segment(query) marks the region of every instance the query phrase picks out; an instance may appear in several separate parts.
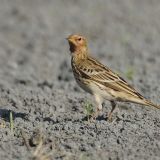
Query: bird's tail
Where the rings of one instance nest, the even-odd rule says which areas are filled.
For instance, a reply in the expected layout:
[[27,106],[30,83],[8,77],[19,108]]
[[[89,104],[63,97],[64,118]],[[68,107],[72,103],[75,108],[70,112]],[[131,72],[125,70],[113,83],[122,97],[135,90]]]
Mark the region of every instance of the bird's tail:
[[144,105],[145,105],[157,108],[158,109],[160,109],[160,105],[157,105],[148,100],[144,100]]
[[139,98],[135,97],[137,98],[133,98],[133,96],[131,100],[130,98],[130,101],[135,103],[148,106],[158,108],[156,109],[160,109],[160,105],[157,105],[153,103],[149,100],[148,100],[142,96],[139,96]]

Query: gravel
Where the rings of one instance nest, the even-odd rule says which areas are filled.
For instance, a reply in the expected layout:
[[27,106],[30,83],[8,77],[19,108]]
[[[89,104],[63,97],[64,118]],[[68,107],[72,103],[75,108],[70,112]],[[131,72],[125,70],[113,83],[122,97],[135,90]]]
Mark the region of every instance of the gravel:
[[[15,160],[19,159],[26,160],[32,159],[36,157],[39,160],[48,160],[42,156],[50,155],[50,159],[57,160],[98,160],[146,160],[150,159],[155,160],[160,160],[160,111],[156,109],[129,103],[119,103],[113,117],[113,122],[109,123],[105,117],[111,108],[110,103],[105,101],[102,115],[97,119],[95,123],[89,123],[85,113],[84,104],[88,101],[94,104],[93,98],[78,87],[74,80],[70,64],[70,59],[69,48],[65,38],[70,34],[75,33],[79,33],[87,37],[92,55],[108,66],[119,73],[134,86],[146,97],[155,103],[160,105],[160,20],[160,0],[138,0],[130,1],[126,0],[98,1],[94,0],[90,1],[82,0],[57,0],[0,0],[0,105],[0,160]],[[11,119],[9,115],[12,113],[13,117],[13,123],[14,127],[12,131],[10,124]],[[130,69],[133,72],[130,78],[127,76]],[[39,135],[40,138],[33,141],[34,135]],[[42,150],[36,151],[38,145]]]

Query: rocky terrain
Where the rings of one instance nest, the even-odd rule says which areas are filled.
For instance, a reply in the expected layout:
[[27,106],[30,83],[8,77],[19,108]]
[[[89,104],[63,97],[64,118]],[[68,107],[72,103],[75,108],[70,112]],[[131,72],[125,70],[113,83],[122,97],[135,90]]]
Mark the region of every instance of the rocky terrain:
[[109,123],[106,119],[106,115],[111,109],[110,103],[105,101],[103,111],[95,123],[88,122],[85,107],[86,102],[94,104],[93,98],[78,87],[73,77],[70,62],[70,56],[68,44],[65,38],[72,33],[79,33],[87,37],[92,55],[121,75],[141,93],[147,98],[152,100],[155,104],[160,104],[160,0],[107,0],[93,1],[79,0],[0,0],[0,154],[1,160],[27,160],[31,159],[42,160],[78,160],[150,160],[160,160],[160,110],[135,104],[125,103],[119,103],[113,117],[113,122]]

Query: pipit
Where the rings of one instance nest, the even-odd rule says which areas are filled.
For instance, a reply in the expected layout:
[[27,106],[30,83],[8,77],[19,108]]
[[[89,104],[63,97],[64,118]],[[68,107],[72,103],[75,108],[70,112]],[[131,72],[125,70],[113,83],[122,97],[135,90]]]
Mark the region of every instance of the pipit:
[[73,34],[75,35],[70,35],[67,39],[70,47],[71,57],[71,64],[74,76],[76,80],[80,87],[94,96],[97,104],[96,109],[96,111],[93,116],[94,120],[99,114],[99,113],[102,109],[102,104],[104,100],[109,100],[111,103],[112,108],[108,115],[108,120],[111,120],[113,111],[115,110],[117,101],[124,102],[130,102],[148,106],[156,107],[156,108],[160,109],[160,106],[154,104],[150,101],[145,98],[130,85],[122,78],[116,73],[114,72],[110,69],[109,68],[90,56],[87,45],[87,41],[85,37],[79,35]]

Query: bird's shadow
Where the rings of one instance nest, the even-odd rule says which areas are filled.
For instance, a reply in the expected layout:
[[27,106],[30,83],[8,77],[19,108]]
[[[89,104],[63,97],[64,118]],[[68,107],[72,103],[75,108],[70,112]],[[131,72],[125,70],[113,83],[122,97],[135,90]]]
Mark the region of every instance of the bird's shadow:
[[[103,115],[99,115],[96,119],[98,121],[107,121],[109,119]],[[86,117],[82,118],[82,121],[88,121],[88,117],[89,116],[84,116]],[[91,119],[91,115],[89,118],[90,119]]]
[[18,112],[16,112],[12,110],[6,109],[0,109],[0,118],[3,118],[6,122],[10,122],[10,114],[12,111],[13,119],[19,118],[26,119],[27,119],[27,115],[29,114]]

